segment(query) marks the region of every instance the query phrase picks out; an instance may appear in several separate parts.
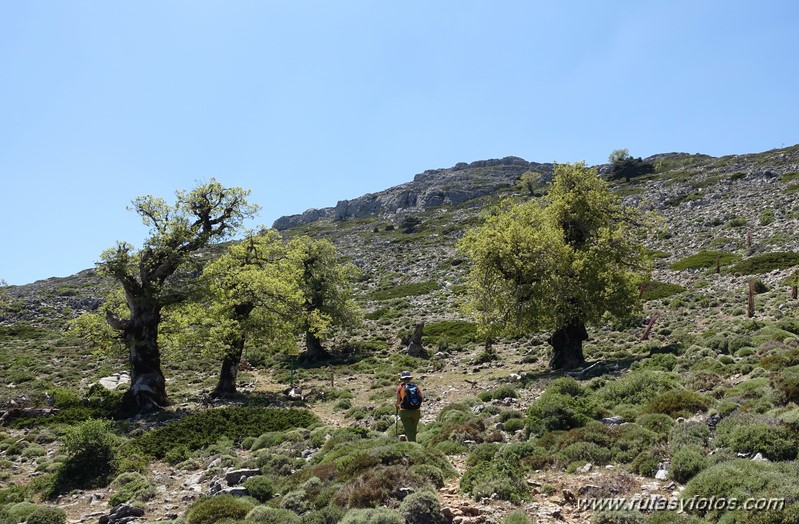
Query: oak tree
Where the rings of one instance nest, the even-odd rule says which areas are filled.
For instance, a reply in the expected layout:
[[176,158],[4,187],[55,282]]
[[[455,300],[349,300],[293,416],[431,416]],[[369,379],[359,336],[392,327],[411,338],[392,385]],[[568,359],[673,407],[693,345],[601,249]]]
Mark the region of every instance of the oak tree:
[[124,291],[127,315],[119,315],[111,309],[105,311],[108,325],[119,333],[128,351],[131,377],[131,385],[124,400],[138,412],[152,411],[168,404],[164,377],[161,367],[161,355],[158,338],[163,308],[182,300],[183,296],[181,282],[173,276],[189,261],[194,253],[214,242],[227,238],[239,228],[244,220],[253,216],[258,207],[247,203],[248,191],[238,188],[225,188],[215,179],[187,191],[177,191],[174,205],[160,198],[145,196],[134,199],[132,208],[150,229],[150,234],[141,250],[136,250],[127,242],[119,242],[117,246],[102,253],[98,268],[101,273],[116,278]]
[[458,246],[473,261],[467,285],[470,291],[469,309],[473,312],[487,337],[500,333],[528,333],[541,330],[550,331],[549,341],[553,348],[550,364],[551,369],[574,368],[585,363],[582,344],[588,337],[586,326],[600,322],[607,315],[622,319],[631,317],[637,310],[640,284],[649,273],[649,264],[641,238],[647,220],[638,210],[622,206],[618,198],[610,192],[595,170],[580,163],[558,165],[546,205],[536,200],[518,204],[506,201],[497,215],[488,217],[482,226],[468,232]]

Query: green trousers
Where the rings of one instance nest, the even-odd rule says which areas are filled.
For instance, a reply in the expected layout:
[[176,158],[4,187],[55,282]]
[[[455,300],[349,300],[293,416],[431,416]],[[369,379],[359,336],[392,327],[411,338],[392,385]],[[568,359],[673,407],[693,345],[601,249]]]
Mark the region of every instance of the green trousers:
[[416,441],[417,427],[421,416],[421,412],[420,408],[415,410],[400,410],[399,413],[400,419],[403,425],[405,435],[408,441],[414,442]]

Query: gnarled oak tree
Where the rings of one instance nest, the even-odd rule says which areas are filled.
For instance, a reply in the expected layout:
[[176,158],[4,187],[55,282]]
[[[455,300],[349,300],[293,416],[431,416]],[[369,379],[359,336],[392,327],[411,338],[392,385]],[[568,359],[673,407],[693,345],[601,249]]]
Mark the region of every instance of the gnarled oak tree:
[[546,207],[535,200],[520,204],[504,203],[500,212],[487,218],[484,225],[467,233],[459,247],[473,262],[468,284],[470,291],[470,308],[476,315],[485,335],[549,330],[553,352],[550,364],[551,369],[574,368],[585,362],[581,343],[588,338],[586,325],[599,322],[607,313],[616,318],[630,317],[637,309],[640,283],[648,276],[649,266],[644,247],[639,240],[644,218],[636,209],[624,208],[593,169],[579,163],[558,165]]
[[241,226],[244,219],[252,217],[257,210],[257,206],[248,204],[246,198],[250,192],[239,188],[226,188],[212,179],[188,192],[177,191],[175,204],[169,204],[163,199],[147,196],[134,199],[132,208],[150,229],[150,236],[138,252],[129,243],[119,242],[117,247],[103,252],[98,267],[99,271],[118,280],[123,287],[128,314],[126,319],[110,309],[106,310],[106,319],[109,325],[120,333],[129,354],[131,386],[126,395],[126,401],[138,412],[150,411],[168,404],[158,339],[162,308],[182,300],[180,285],[172,285],[171,279],[178,269],[188,261],[192,254],[214,242],[227,238]]

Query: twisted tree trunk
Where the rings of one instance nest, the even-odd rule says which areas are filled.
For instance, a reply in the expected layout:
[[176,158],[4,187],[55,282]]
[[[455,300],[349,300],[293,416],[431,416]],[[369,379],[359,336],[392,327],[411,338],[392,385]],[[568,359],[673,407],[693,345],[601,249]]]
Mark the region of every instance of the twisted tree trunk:
[[[224,357],[217,385],[211,395],[212,398],[228,398],[236,395],[237,391],[236,386],[238,368],[243,354],[246,340],[244,330],[240,330],[238,335],[231,340]],[[235,321],[242,322],[248,318],[256,304],[249,302],[237,304],[233,309]]]
[[567,325],[556,330],[549,339],[549,343],[553,346],[553,353],[549,365],[551,369],[555,370],[576,368],[584,365],[585,363],[582,346],[583,341],[588,339],[588,335],[583,321],[572,321]]
[[324,349],[318,337],[309,331],[306,331],[305,337],[306,345],[306,350],[302,355],[301,360],[313,362],[330,358],[329,352]]
[[170,403],[166,394],[165,379],[161,369],[160,352],[158,344],[158,329],[161,318],[159,305],[143,304],[139,300],[131,310],[131,319],[123,321],[112,317],[109,313],[109,323],[122,331],[124,341],[129,353],[131,384],[123,399],[126,406],[138,413],[145,413],[161,409]]

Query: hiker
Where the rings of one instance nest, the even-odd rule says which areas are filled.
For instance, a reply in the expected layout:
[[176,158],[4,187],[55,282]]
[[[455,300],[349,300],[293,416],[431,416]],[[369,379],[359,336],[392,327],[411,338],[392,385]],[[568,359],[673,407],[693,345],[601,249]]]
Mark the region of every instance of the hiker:
[[424,400],[421,390],[417,385],[411,382],[412,374],[408,371],[404,371],[400,374],[401,382],[397,390],[397,397],[396,406],[399,413],[399,417],[403,425],[405,435],[408,441],[415,442],[416,438],[417,428],[421,415],[420,409],[421,405]]

